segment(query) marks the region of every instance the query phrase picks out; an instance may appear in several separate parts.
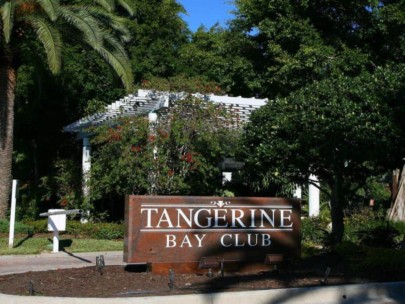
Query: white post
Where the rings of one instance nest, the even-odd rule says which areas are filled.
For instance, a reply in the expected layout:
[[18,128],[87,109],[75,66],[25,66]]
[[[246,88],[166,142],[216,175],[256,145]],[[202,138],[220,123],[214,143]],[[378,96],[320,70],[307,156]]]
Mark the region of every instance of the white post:
[[[66,214],[57,214],[53,215],[51,214],[49,215],[48,216],[48,231],[53,231],[53,253],[58,253],[59,251],[59,231],[65,231],[66,229]],[[48,211],[49,213],[58,212],[62,212],[66,210],[61,209],[49,209]]]
[[311,174],[309,178],[309,179],[312,183],[309,184],[308,194],[309,208],[309,217],[314,217],[319,216],[320,200],[320,192],[319,188],[320,184],[318,178],[314,175]]
[[296,185],[296,187],[293,193],[293,197],[296,198],[301,199],[302,197],[302,189],[300,185]]
[[[156,125],[158,118],[157,114],[153,112],[149,112],[151,113],[148,113],[149,129],[149,136],[155,136],[156,134]],[[151,171],[149,174],[149,179],[151,184],[151,188],[150,189],[151,193],[154,193],[156,187],[156,183],[153,181],[155,180],[154,175]],[[153,159],[156,160],[158,151],[156,145],[154,145],[153,148]]]
[[[158,117],[156,113],[152,112],[151,111],[148,115],[149,125],[149,131],[150,135],[155,135],[156,131],[155,130],[155,124],[157,123]],[[156,159],[157,157],[157,148],[155,145],[153,148],[153,158]]]
[[225,184],[232,181],[232,172],[222,172],[222,185],[226,185]]
[[17,194],[18,180],[13,180],[12,183],[12,190],[11,207],[10,220],[9,239],[9,248],[13,248],[14,239],[15,221],[16,201]]
[[59,232],[57,229],[53,231],[53,251],[51,252],[55,253],[58,253],[59,251]]
[[83,180],[83,184],[82,188],[84,197],[88,197],[90,191],[88,183],[89,181],[91,165],[91,146],[90,141],[88,137],[84,137],[83,139],[82,158],[82,168]]

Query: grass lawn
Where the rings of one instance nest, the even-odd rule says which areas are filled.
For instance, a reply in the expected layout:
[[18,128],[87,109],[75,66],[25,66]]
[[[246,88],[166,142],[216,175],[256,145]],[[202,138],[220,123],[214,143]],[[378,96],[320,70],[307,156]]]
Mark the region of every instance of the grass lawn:
[[[52,242],[52,233],[47,236],[39,236],[41,237],[34,236],[18,237],[14,239],[14,248],[8,248],[8,237],[0,237],[0,255],[27,254],[37,254],[43,252],[51,252],[53,247]],[[64,250],[71,253],[86,252],[111,251],[118,251],[123,250],[123,240],[76,239],[70,236],[65,236],[61,235],[60,238],[59,250]]]

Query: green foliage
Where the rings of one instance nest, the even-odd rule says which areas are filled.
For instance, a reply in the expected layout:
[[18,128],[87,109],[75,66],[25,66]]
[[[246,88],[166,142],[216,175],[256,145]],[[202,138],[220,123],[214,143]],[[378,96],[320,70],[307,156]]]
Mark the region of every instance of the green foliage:
[[47,226],[48,220],[45,218],[38,220],[29,220],[31,219],[24,220],[21,222],[25,225],[29,227],[30,234],[35,234],[48,233]]
[[345,220],[345,229],[344,240],[359,245],[363,245],[373,247],[397,248],[405,235],[405,227],[404,223],[390,222],[385,221],[385,212],[382,208],[374,210],[369,207],[362,207],[355,210],[350,210]]
[[156,91],[178,92],[197,93],[206,94],[210,93],[213,94],[219,94],[223,93],[221,89],[215,82],[206,80],[202,77],[197,76],[195,77],[187,77],[184,75],[179,75],[167,78],[163,78],[153,77],[142,81],[142,88],[149,89],[158,90]]
[[[18,220],[15,224],[14,230],[15,234],[31,234],[34,232],[33,231],[32,227],[22,222],[18,222]],[[9,221],[1,219],[0,220],[0,233],[9,233],[10,224]]]
[[71,41],[73,45],[67,45],[62,53],[64,65],[63,72],[58,78],[58,83],[61,87],[62,92],[62,96],[68,100],[75,116],[69,119],[71,120],[80,115],[81,117],[86,115],[93,114],[101,108],[101,103],[110,103],[115,100],[120,98],[125,94],[125,90],[120,85],[114,72],[104,60],[98,56],[97,52],[85,46],[77,45],[75,41]]
[[359,238],[361,244],[372,247],[394,248],[398,247],[398,238],[400,234],[398,230],[386,223],[386,226],[381,225],[377,226],[372,229],[368,230],[363,230],[358,231]]
[[266,97],[286,96],[291,92],[328,76],[328,70],[337,69],[349,74],[357,73],[364,68],[365,62],[370,67],[393,61],[399,63],[404,61],[404,28],[404,8],[400,1],[380,1],[376,4],[372,4],[367,0],[343,3],[334,1],[324,1],[320,3],[312,1],[291,1],[277,0],[272,2],[251,0],[236,0],[236,18],[232,22],[232,27],[236,30],[242,32],[250,43],[251,57],[246,56],[251,60],[260,81],[261,91]]
[[203,77],[209,80],[217,83],[228,92],[238,95],[242,95],[246,96],[254,94],[258,86],[258,80],[251,62],[245,57],[250,51],[243,36],[236,32],[226,30],[218,26],[215,26],[208,30],[202,27],[192,34],[190,43],[184,45],[180,50],[180,54],[178,59],[181,72],[194,77]]
[[128,65],[129,60],[120,41],[128,41],[129,32],[124,25],[124,21],[115,16],[112,9],[107,10],[95,2],[92,6],[81,3],[71,5],[40,1],[22,1],[10,7],[7,1],[0,6],[0,11],[4,18],[3,34],[5,38],[1,47],[4,48],[8,45],[16,47],[14,51],[17,58],[18,45],[23,46],[24,39],[31,39],[32,33],[42,45],[45,52],[49,69],[56,74],[60,72],[62,55],[62,36],[65,29],[70,27],[71,32],[82,35],[84,42],[93,48],[117,73],[128,90],[132,90],[133,77]]
[[176,101],[176,106],[166,113],[162,113],[156,124],[150,125],[146,117],[136,117],[121,119],[116,122],[116,126],[103,126],[95,130],[96,134],[93,141],[97,147],[94,152],[92,170],[90,179],[93,199],[101,198],[105,194],[112,192],[122,195],[129,194],[206,194],[213,193],[220,184],[218,163],[225,154],[226,139],[232,131],[227,127],[231,122],[223,109],[193,97],[188,97],[183,100]]
[[[371,194],[382,196],[382,191],[377,189],[375,183],[366,189],[365,185],[368,178],[382,174],[392,167],[400,165],[403,152],[403,123],[398,117],[403,115],[403,94],[404,88],[403,43],[404,31],[399,29],[405,24],[397,18],[405,12],[399,1],[381,1],[377,4],[371,4],[367,1],[340,3],[334,1],[314,2],[237,0],[236,18],[232,23],[233,30],[241,32],[250,43],[253,56],[249,57],[258,76],[260,94],[274,99],[252,116],[252,123],[247,127],[243,150],[250,182],[256,188],[265,189],[275,185],[280,189],[291,183],[305,184],[310,174],[315,174],[320,179],[323,190],[330,197],[334,239],[339,242],[343,235],[343,207],[350,202],[357,204],[371,198]],[[386,54],[381,45],[372,43],[381,38],[394,53],[394,57]],[[355,194],[360,187],[364,189],[363,199],[356,199]],[[391,38],[398,42],[388,42]]]
[[381,248],[372,248],[366,250],[365,254],[362,260],[355,265],[353,265],[354,271],[359,271],[369,275],[378,277],[378,279],[389,279],[400,278],[398,271],[400,269],[405,269],[405,250],[400,250]]
[[[129,40],[129,32],[125,27],[125,19],[118,17],[113,11],[115,1],[108,1],[111,5],[108,10],[97,2],[75,2],[43,1],[37,0],[25,1],[0,1],[0,10],[1,19],[0,28],[0,73],[3,79],[0,94],[0,106],[2,114],[0,121],[0,137],[1,145],[0,170],[1,174],[0,183],[3,190],[0,194],[0,218],[5,217],[12,175],[11,168],[14,137],[14,115],[15,93],[20,93],[33,84],[26,75],[32,75],[33,71],[27,67],[35,66],[40,75],[41,70],[37,67],[46,67],[53,75],[61,72],[64,47],[62,41],[78,43],[78,41],[94,50],[116,73],[127,91],[132,91],[134,82],[129,58],[123,44]],[[34,185],[38,186],[39,180],[37,164],[35,164]],[[133,15],[132,5],[122,5],[122,9]],[[133,0],[118,1],[120,5],[133,3]],[[26,81],[26,85],[16,86],[18,80]],[[22,71],[24,77],[16,78],[18,71]],[[24,105],[29,103],[26,98]],[[34,162],[38,161],[34,155]],[[32,132],[29,132],[32,140]]]
[[349,198],[350,201],[348,201],[349,205],[355,205],[361,201],[365,203],[369,203],[370,199],[374,199],[374,204],[379,208],[383,207],[387,207],[391,202],[391,194],[390,187],[388,183],[383,181],[381,177],[371,176],[366,181],[364,185],[356,190],[353,198]]
[[336,235],[342,236],[342,208],[359,185],[364,185],[368,177],[385,171],[400,161],[401,131],[395,123],[394,113],[381,93],[387,89],[382,86],[385,76],[382,68],[373,74],[365,73],[355,77],[337,75],[321,81],[316,81],[302,89],[295,91],[285,98],[277,98],[255,112],[251,118],[251,123],[247,126],[244,139],[244,149],[248,171],[253,172],[253,180],[260,181],[264,175],[273,174],[275,179],[280,175],[288,181],[303,184],[311,173],[318,176],[324,191],[330,191],[332,214]]
[[374,210],[373,208],[364,206],[358,206],[357,208],[347,209],[346,212],[346,218],[347,224],[353,227],[358,228],[363,226],[371,227],[376,224],[376,221],[383,221],[385,216],[384,211],[382,208]]
[[293,93],[287,98],[279,98],[269,103],[254,113],[252,117],[252,124],[246,128],[245,144],[249,163],[259,168],[263,162],[267,164],[263,169],[271,166],[284,174],[292,181],[304,181],[310,172],[314,173],[329,186],[333,186],[333,176],[338,172],[344,176],[344,182],[349,183],[357,182],[362,183],[369,174],[378,169],[388,161],[386,155],[392,150],[391,146],[399,141],[399,131],[393,123],[392,112],[385,102],[378,97],[380,91],[385,89],[380,86],[379,75],[365,74],[355,78],[340,76],[312,84],[306,88]]
[[[114,223],[102,222],[94,223],[90,222],[83,224],[80,221],[68,219],[65,232],[61,232],[62,235],[72,235],[76,238],[101,239],[108,240],[124,239],[124,223]],[[50,233],[47,229],[47,219],[42,219],[40,220],[26,220],[19,222],[18,220],[15,224],[15,234],[25,234],[30,235]],[[0,220],[0,233],[9,233],[9,222],[5,220]]]
[[324,244],[328,236],[327,225],[327,223],[321,221],[319,218],[315,217],[310,217],[312,218],[306,218],[302,219],[301,223],[302,225],[301,227],[302,239],[303,242],[308,242],[320,246]]
[[175,75],[178,69],[178,64],[179,50],[183,44],[187,43],[189,31],[184,21],[179,15],[185,12],[183,7],[177,1],[171,0],[136,0],[136,8],[135,18],[128,23],[133,39],[128,45],[132,66],[134,73],[136,82],[139,83],[143,80],[155,77],[160,77],[167,78]]
[[77,165],[75,159],[60,159],[55,162],[56,176],[44,177],[41,180],[41,187],[46,190],[46,192],[42,199],[48,201],[55,197],[58,205],[65,209],[78,209],[83,208],[83,200],[81,192],[82,190],[82,176],[80,168]]
[[75,236],[75,238],[79,238],[102,239],[107,240],[124,239],[124,226],[122,223],[118,224],[114,223],[91,223],[91,222],[83,224],[78,221],[70,220],[67,224],[66,234],[70,234]]
[[361,247],[352,243],[344,242],[337,246],[336,250],[341,256],[345,257],[348,264],[348,267],[355,276],[362,276],[370,278],[375,278],[381,280],[388,279],[393,280],[398,279],[402,279],[403,275],[401,271],[405,266],[405,251],[391,248],[383,248]]

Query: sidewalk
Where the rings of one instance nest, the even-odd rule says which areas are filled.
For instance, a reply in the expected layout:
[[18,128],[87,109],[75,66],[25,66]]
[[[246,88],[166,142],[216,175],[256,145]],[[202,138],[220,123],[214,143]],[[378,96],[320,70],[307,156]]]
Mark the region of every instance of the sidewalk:
[[104,256],[105,265],[127,265],[123,261],[123,251],[102,252],[82,253],[70,253],[62,251],[58,253],[44,253],[36,255],[18,255],[0,256],[0,275],[3,275],[15,273],[22,273],[32,271],[42,271],[69,268],[74,268],[94,266],[96,265],[96,257],[102,255]]

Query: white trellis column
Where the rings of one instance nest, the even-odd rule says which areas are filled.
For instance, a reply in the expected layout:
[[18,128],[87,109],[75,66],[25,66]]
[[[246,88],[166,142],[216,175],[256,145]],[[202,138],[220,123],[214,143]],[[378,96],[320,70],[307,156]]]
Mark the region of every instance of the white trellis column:
[[320,192],[319,188],[320,184],[318,179],[317,176],[311,174],[309,178],[310,182],[308,190],[309,213],[309,217],[314,217],[319,216],[320,202]]
[[[158,117],[157,113],[151,112],[149,114],[148,112],[149,130],[149,136],[157,134],[156,133],[156,125],[158,118]],[[151,193],[154,193],[155,191],[156,186],[155,179],[155,174],[152,172],[150,172],[149,175],[149,179],[151,183],[150,188]],[[157,157],[157,153],[158,151],[156,145],[154,145],[153,150],[153,158],[156,159]]]
[[82,158],[82,165],[83,183],[82,188],[84,197],[88,197],[90,192],[89,182],[91,165],[91,146],[90,141],[88,137],[84,137],[83,139]]

